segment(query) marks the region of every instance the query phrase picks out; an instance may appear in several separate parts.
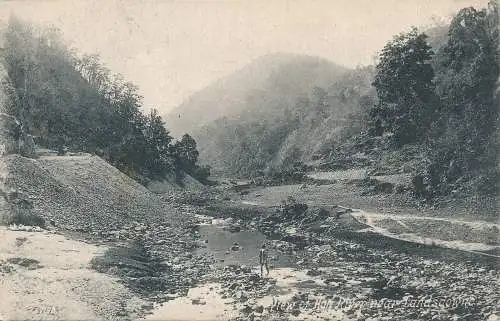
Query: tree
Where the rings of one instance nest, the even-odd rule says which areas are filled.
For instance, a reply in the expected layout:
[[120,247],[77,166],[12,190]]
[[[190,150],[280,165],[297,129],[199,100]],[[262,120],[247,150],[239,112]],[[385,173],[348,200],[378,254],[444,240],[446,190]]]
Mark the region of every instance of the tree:
[[328,115],[328,94],[326,90],[320,87],[316,86],[315,86],[312,91],[311,96],[311,102],[313,105],[313,107],[317,113],[317,115],[320,119],[322,118],[326,118]]
[[408,33],[404,33],[397,36],[383,48],[379,62],[376,67],[376,73],[373,85],[376,89],[379,102],[371,111],[372,131],[378,134],[389,132],[393,134],[394,142],[398,145],[421,141],[431,122],[436,104],[433,81],[434,73],[430,63],[433,53],[426,41],[427,36],[414,28]]
[[174,153],[179,161],[181,169],[182,167],[187,173],[195,166],[197,162],[199,154],[196,148],[196,142],[190,135],[186,133],[182,137],[179,141],[174,144]]
[[[499,70],[500,70],[498,53],[499,43],[498,28],[499,12],[498,3],[490,2],[489,8],[479,11],[473,8],[464,8],[455,16],[450,25],[446,44],[438,51],[436,67],[436,90],[442,101],[441,117],[435,124],[430,143],[429,157],[431,162],[429,172],[435,177],[432,179],[435,191],[442,191],[459,179],[474,180],[484,180],[478,186],[487,181],[492,181],[486,185],[495,186],[498,182],[498,169],[495,169],[497,156],[494,131],[499,122],[499,100],[495,93],[498,89]],[[494,188],[480,188],[492,192]]]
[[[444,112],[448,115],[452,114],[466,121],[461,126],[468,137],[465,142],[468,148],[474,149],[476,153],[481,153],[481,138],[489,135],[493,128],[498,112],[498,105],[494,104],[494,93],[499,74],[498,47],[498,6],[491,7],[490,11],[484,10],[478,11],[473,8],[466,8],[461,10],[450,24],[448,40],[440,53],[438,61],[439,71],[437,78],[437,89],[444,106]],[[493,26],[491,22],[495,18],[497,22],[497,26]]]
[[205,182],[210,174],[210,166],[201,166],[197,165],[199,153],[197,149],[197,145],[195,140],[190,135],[186,133],[182,137],[179,141],[172,145],[171,152],[175,160],[176,164],[176,168],[179,177],[180,170],[184,171],[192,176],[201,182]]
[[152,109],[152,110],[146,119],[146,124],[144,133],[146,146],[146,152],[143,156],[147,170],[151,173],[151,177],[155,179],[160,179],[164,178],[166,173],[170,172],[173,168],[173,161],[170,154],[170,144],[172,139],[165,127],[163,122],[156,109]]
[[173,170],[174,164],[170,149],[172,139],[155,109],[148,116],[142,113],[142,98],[136,85],[126,81],[121,75],[113,75],[99,60],[98,55],[84,55],[80,58],[64,42],[59,31],[52,28],[36,28],[12,16],[5,31],[5,63],[9,78],[6,88],[13,104],[5,107],[2,111],[18,118],[28,134],[35,136],[37,144],[47,148],[62,150],[65,146],[70,150],[87,152],[97,154],[129,176],[144,183],[147,179],[160,179]]

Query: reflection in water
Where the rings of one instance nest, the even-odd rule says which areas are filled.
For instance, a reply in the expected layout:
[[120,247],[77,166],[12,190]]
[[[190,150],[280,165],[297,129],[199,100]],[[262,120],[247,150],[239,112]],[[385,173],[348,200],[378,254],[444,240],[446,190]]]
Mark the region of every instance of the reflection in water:
[[[199,231],[202,241],[207,240],[206,247],[197,249],[197,255],[212,255],[221,265],[229,265],[234,264],[252,266],[259,266],[258,258],[260,247],[267,239],[265,235],[257,231],[242,231],[234,233],[224,230],[222,225],[217,224],[215,225],[201,225]],[[270,265],[276,267],[290,267],[294,266],[294,255],[281,253],[273,249],[268,246]],[[234,243],[239,244],[239,250],[235,251],[231,249]]]

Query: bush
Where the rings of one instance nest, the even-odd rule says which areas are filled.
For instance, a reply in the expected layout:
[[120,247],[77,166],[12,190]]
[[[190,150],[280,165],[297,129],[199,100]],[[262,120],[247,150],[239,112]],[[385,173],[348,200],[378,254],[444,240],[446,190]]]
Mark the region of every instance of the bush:
[[12,190],[7,192],[2,191],[1,195],[4,199],[10,206],[10,210],[8,214],[2,219],[1,218],[2,223],[9,225],[14,224],[18,225],[33,226],[37,226],[45,229],[45,222],[43,218],[33,212],[34,205],[32,201],[23,193],[17,190]]
[[298,183],[303,181],[306,177],[307,169],[308,171],[307,165],[301,162],[296,162],[291,166],[279,168],[270,169],[266,176],[273,182],[280,184]]
[[13,214],[13,215],[9,217],[6,223],[9,225],[16,224],[14,225],[36,226],[43,228],[45,228],[45,220],[41,217],[37,215],[30,211],[27,211],[23,209],[16,209]]
[[211,170],[210,166],[206,165],[204,165],[200,166],[196,165],[190,174],[196,179],[200,182],[204,184],[208,183],[208,180],[207,180],[210,175],[210,170]]

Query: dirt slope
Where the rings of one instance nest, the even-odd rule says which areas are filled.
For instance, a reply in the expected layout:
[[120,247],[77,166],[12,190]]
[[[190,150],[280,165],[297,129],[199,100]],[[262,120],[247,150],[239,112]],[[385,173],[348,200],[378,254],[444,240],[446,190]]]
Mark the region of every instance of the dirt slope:
[[147,186],[148,190],[154,193],[158,194],[162,194],[170,192],[180,191],[184,190],[195,191],[199,191],[204,190],[205,186],[187,173],[183,172],[182,174],[183,176],[180,180],[176,178],[174,173],[167,176],[164,181],[151,181]]
[[97,156],[86,155],[80,156],[46,156],[39,159],[30,159],[15,155],[9,155],[3,159],[6,168],[3,181],[5,192],[17,191],[33,202],[34,211],[48,221],[52,220],[57,226],[72,230],[82,231],[108,229],[117,229],[124,225],[134,221],[148,221],[158,218],[173,223],[182,223],[177,211],[163,202],[155,195],[139,184]]

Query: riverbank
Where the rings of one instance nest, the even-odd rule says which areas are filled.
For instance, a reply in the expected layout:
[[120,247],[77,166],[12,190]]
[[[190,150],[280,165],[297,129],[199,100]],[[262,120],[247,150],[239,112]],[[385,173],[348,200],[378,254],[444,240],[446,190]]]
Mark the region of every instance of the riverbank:
[[147,302],[139,298],[122,284],[118,279],[105,274],[99,273],[91,269],[90,263],[93,258],[102,254],[107,250],[107,246],[99,246],[69,239],[61,235],[39,229],[15,230],[0,227],[0,299],[0,320],[80,320],[84,319],[119,320],[132,320],[142,315],[142,310],[147,306]]
[[[414,320],[484,320],[497,315],[496,304],[500,299],[496,290],[498,279],[498,261],[462,251],[444,248],[436,244],[426,244],[393,238],[373,230],[370,226],[385,218],[372,213],[364,223],[353,210],[328,202],[318,202],[316,198],[327,195],[313,195],[309,188],[284,186],[271,189],[253,190],[245,195],[212,189],[200,194],[163,195],[163,201],[174,207],[182,221],[176,222],[168,216],[149,216],[142,220],[121,221],[118,227],[97,229],[86,232],[65,232],[67,237],[37,228],[25,233],[44,235],[47,240],[34,240],[33,244],[45,244],[48,252],[40,251],[41,257],[32,256],[33,250],[20,256],[26,243],[21,235],[11,238],[10,248],[4,250],[10,261],[2,258],[3,265],[16,268],[8,278],[8,288],[37,293],[35,309],[56,306],[60,314],[41,314],[40,318],[71,319],[73,315],[80,318],[114,319],[239,320],[315,320],[319,319],[352,320],[407,320],[409,315]],[[44,257],[56,258],[60,255],[67,260],[66,252],[82,260],[79,264],[85,272],[76,271],[74,275],[83,275],[83,285],[68,289],[63,286],[61,292],[70,299],[54,302],[41,298],[45,284],[39,280],[22,283],[29,266],[35,271],[51,264]],[[259,249],[262,243],[268,244],[271,271],[267,277],[261,277],[257,266]],[[4,300],[21,312],[33,304],[18,291],[10,293],[16,302]],[[59,290],[57,283],[74,281],[70,274],[60,274],[52,284]],[[5,305],[2,314],[30,318],[32,313],[16,314]],[[54,273],[51,269],[40,271],[36,278],[44,280]],[[121,296],[138,304],[130,306],[120,303]],[[90,310],[85,303],[99,301],[96,310]],[[52,247],[53,242],[68,243],[68,248]],[[285,192],[293,189],[307,192],[289,195]],[[301,195],[309,198],[308,203],[302,203]],[[94,277],[100,280],[99,286],[92,282]],[[82,246],[90,252],[77,252]],[[400,214],[391,214],[395,222]],[[83,296],[75,299],[74,291]],[[95,293],[101,288],[107,291]]]
[[[472,253],[443,248],[437,244],[423,244],[388,237],[367,229],[369,225],[354,219],[349,210],[326,202],[308,206],[306,214],[292,211],[295,205],[288,206],[288,213],[282,212],[287,205],[281,202],[291,196],[285,192],[275,194],[268,189],[255,189],[242,196],[228,193],[198,200],[196,204],[178,198],[177,207],[182,211],[226,218],[224,230],[228,233],[236,234],[248,231],[259,231],[266,235],[273,267],[269,278],[260,278],[254,265],[233,264],[224,267],[225,257],[215,256],[219,263],[218,274],[212,281],[222,284],[221,297],[233,299],[233,304],[240,312],[239,319],[267,320],[280,319],[309,320],[326,317],[328,313],[338,319],[351,320],[407,320],[409,315],[414,320],[480,320],[492,318],[499,313],[494,309],[499,298],[495,290],[498,272],[498,259]],[[284,268],[288,274],[286,278],[297,280],[288,292],[284,290],[279,275]],[[233,257],[231,245],[228,241],[218,252]],[[281,267],[280,254],[290,259],[287,267]],[[275,309],[264,302],[281,301],[281,308]],[[271,188],[282,191],[291,190],[290,185]],[[255,246],[251,246],[254,250],[246,254],[256,261]],[[303,193],[310,201],[319,196]],[[238,251],[245,252],[247,246],[239,245]],[[254,243],[259,244],[263,241],[257,236]],[[301,203],[295,200],[299,208]]]

